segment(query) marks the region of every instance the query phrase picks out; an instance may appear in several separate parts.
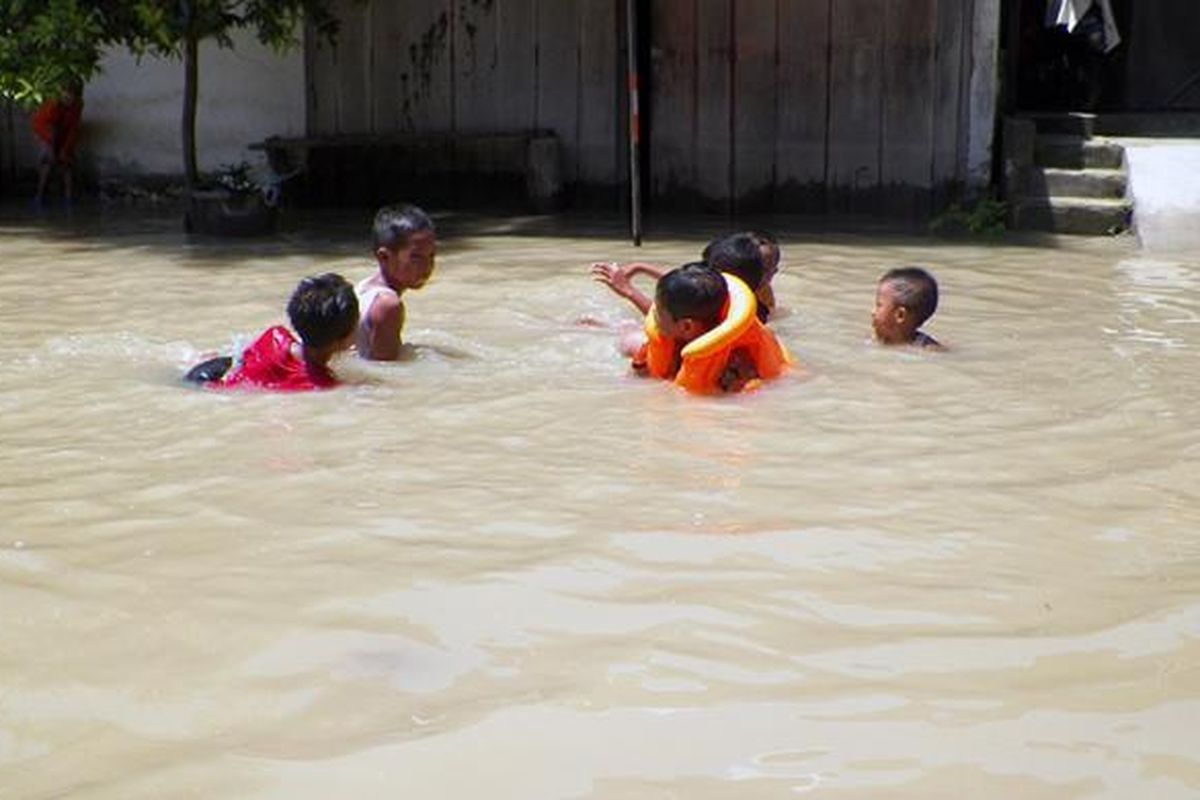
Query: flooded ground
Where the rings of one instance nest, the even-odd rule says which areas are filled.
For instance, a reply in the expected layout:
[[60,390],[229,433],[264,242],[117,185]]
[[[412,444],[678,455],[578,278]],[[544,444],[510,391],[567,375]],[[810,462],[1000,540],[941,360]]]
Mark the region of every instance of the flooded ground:
[[[325,270],[367,275],[367,218],[307,218],[268,243],[186,242],[175,219],[88,214],[32,220],[10,211],[0,230],[0,798],[336,797],[705,798],[1194,798],[1200,794],[1200,437],[1200,260],[1140,255],[1131,239],[987,245],[805,232],[778,222],[785,253],[777,331],[812,372],[749,397],[699,400],[629,376],[609,332],[575,325],[581,315],[628,321],[633,313],[585,276],[592,259],[690,261],[721,222],[661,224],[639,252],[625,242],[619,220],[596,224],[448,219],[435,282],[409,299],[410,360],[392,365],[338,364],[350,387],[313,396],[217,395],[181,387],[177,376],[199,357],[276,322],[298,277]],[[943,303],[928,330],[953,348],[941,355],[877,349],[867,342],[875,279],[886,267],[916,261],[941,280]]]

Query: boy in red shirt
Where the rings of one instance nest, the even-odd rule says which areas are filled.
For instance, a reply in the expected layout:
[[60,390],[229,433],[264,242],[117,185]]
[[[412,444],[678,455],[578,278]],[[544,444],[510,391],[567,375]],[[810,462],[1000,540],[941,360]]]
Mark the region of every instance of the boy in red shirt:
[[358,302],[352,285],[335,272],[302,279],[288,303],[288,316],[300,340],[286,327],[279,325],[269,328],[242,352],[236,363],[229,357],[215,358],[198,365],[188,372],[186,380],[221,389],[236,388],[253,388],[277,391],[302,391],[332,388],[340,383],[328,366],[332,357],[352,346],[359,319]]
[[83,105],[82,94],[82,85],[77,82],[71,84],[60,97],[46,100],[35,112],[32,123],[34,132],[39,141],[39,171],[37,191],[34,200],[35,207],[42,204],[52,169],[56,166],[61,169],[65,201],[69,204],[73,197],[73,164]]

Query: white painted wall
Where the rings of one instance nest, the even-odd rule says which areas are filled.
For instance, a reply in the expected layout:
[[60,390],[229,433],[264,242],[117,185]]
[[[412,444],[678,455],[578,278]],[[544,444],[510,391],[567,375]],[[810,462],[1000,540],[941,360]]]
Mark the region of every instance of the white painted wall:
[[[232,51],[205,41],[200,50],[199,96],[196,133],[199,168],[204,171],[240,161],[261,162],[263,157],[246,149],[247,145],[273,135],[299,136],[305,133],[305,97],[303,49],[299,46],[281,55],[259,44],[250,32],[236,32]],[[181,124],[183,85],[183,61],[144,57],[140,62],[125,51],[112,51],[102,62],[102,73],[87,84],[79,154],[81,166],[93,168],[101,178],[134,175],[183,175]],[[33,169],[36,158],[32,135],[26,121],[17,122],[14,133],[23,139],[15,149],[18,168]]]
[[1195,252],[1200,249],[1200,177],[1200,139],[1120,139],[1125,148],[1129,180],[1129,194],[1134,203],[1134,224],[1140,244],[1144,250],[1163,252]]

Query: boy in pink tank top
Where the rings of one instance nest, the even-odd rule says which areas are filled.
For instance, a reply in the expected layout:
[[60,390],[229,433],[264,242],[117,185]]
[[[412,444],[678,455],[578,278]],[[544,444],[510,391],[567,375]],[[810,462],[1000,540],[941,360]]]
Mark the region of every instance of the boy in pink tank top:
[[424,211],[413,205],[384,206],[376,214],[373,224],[373,244],[378,270],[356,286],[361,312],[356,344],[359,355],[366,359],[392,361],[400,357],[401,335],[407,312],[401,297],[406,290],[422,288],[434,272],[436,252],[436,232],[432,221]]

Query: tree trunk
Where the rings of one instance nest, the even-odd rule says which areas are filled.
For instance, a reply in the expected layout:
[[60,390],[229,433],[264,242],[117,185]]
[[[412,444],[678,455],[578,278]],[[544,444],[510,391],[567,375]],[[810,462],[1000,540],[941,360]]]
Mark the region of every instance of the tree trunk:
[[195,129],[198,89],[198,41],[194,29],[194,19],[189,19],[184,46],[185,83],[182,121],[182,141],[185,175],[185,187],[189,192],[195,188],[199,181],[196,153]]

